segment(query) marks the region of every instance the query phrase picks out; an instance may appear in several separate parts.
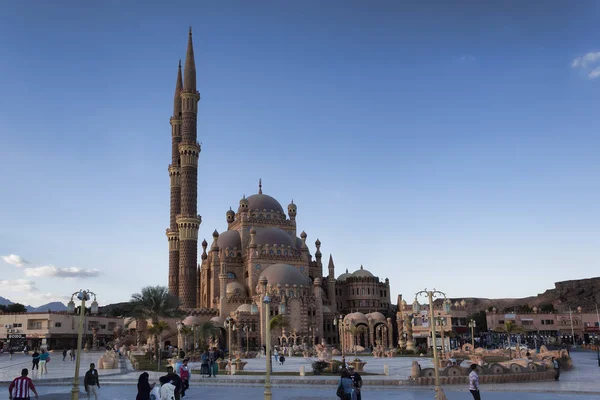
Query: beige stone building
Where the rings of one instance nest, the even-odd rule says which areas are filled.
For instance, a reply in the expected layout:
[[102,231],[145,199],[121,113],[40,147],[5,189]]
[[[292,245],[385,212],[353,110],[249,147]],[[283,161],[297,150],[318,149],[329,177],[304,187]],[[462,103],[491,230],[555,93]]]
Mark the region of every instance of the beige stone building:
[[[283,315],[288,327],[274,334],[276,344],[283,346],[319,343],[338,344],[340,332],[339,317],[348,314],[348,331],[355,331],[358,326],[360,333],[353,334],[353,343],[369,346],[374,343],[377,332],[382,332],[381,324],[386,326],[387,343],[392,341],[394,315],[390,310],[390,289],[388,280],[381,280],[362,267],[351,273],[347,271],[336,279],[334,262],[331,256],[324,272],[319,238],[310,246],[307,233],[299,231],[297,224],[298,207],[292,200],[285,209],[279,201],[263,192],[260,181],[257,194],[242,197],[236,210],[230,209],[225,213],[227,230],[213,232],[211,242],[202,241],[202,256],[197,257],[201,218],[197,213],[198,177],[202,169],[199,163],[200,145],[197,141],[197,119],[200,96],[197,85],[192,33],[190,29],[183,73],[180,64],[176,80],[173,113],[171,119],[171,137],[169,174],[170,180],[170,225],[166,232],[169,252],[168,286],[171,293],[179,297],[181,304],[190,314],[183,323],[193,326],[211,320],[220,328],[224,330],[226,320],[231,317],[233,345],[256,347],[265,343],[266,316],[263,301],[268,294],[272,302],[269,318]],[[167,336],[165,342],[173,340]],[[221,347],[228,346],[221,341]]]
[[[72,315],[62,312],[35,312],[33,313],[0,313],[0,342],[3,347],[11,346],[20,349],[26,344],[30,349],[44,347],[51,349],[76,348],[77,342],[79,315]],[[90,348],[103,346],[114,338],[114,330],[123,328],[123,318],[96,316],[86,316],[84,322],[84,341]]]

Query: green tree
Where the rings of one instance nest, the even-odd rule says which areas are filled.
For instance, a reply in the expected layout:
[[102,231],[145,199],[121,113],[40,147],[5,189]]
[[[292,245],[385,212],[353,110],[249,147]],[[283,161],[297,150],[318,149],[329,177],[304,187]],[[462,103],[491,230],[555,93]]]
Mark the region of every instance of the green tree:
[[210,339],[219,334],[219,329],[213,322],[209,321],[200,325],[196,328],[197,330],[198,339],[201,343],[201,348],[207,348],[209,343]]
[[170,329],[170,327],[167,322],[163,321],[158,321],[152,324],[152,326],[148,327],[148,333],[154,336],[155,341],[158,345],[156,346],[158,350],[157,361],[157,371],[160,370],[161,360],[161,356],[162,352],[160,348],[160,344],[162,340],[162,334],[166,331]]
[[26,307],[22,304],[18,303],[14,303],[6,306],[6,313],[26,313],[27,311]]
[[193,331],[192,327],[184,325],[180,327],[180,334],[182,335],[183,339],[183,347],[187,352],[187,348],[188,338],[193,335]]
[[495,332],[506,333],[507,335],[508,341],[508,345],[510,348],[510,335],[523,333],[527,331],[523,326],[516,324],[512,321],[506,321],[503,326],[499,326],[495,328],[494,329]]
[[[131,302],[133,308],[132,312],[133,316],[139,319],[151,320],[152,326],[156,326],[162,319],[177,318],[182,317],[185,313],[179,309],[179,301],[176,297],[168,293],[168,289],[163,286],[149,286],[143,288],[140,293],[136,293],[132,295]],[[155,346],[158,359],[160,356],[160,347],[161,343],[157,335],[153,334],[155,341]]]
[[542,313],[555,313],[556,311],[556,310],[553,304],[551,303],[540,304],[539,311]]

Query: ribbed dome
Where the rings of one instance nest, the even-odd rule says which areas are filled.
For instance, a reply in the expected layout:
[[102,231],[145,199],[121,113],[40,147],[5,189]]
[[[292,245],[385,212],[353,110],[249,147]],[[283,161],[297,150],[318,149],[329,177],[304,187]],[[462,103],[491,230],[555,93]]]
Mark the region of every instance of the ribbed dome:
[[211,317],[210,322],[212,322],[215,326],[219,327],[223,327],[224,325],[225,320],[222,317],[218,316],[217,316],[212,318]]
[[250,210],[259,210],[261,211],[265,209],[268,211],[274,210],[279,212],[283,214],[283,208],[277,200],[270,196],[262,194],[255,194],[247,198]]
[[373,277],[373,274],[367,270],[363,269],[363,266],[361,265],[360,269],[352,273],[354,274],[351,274],[355,277]]
[[260,275],[259,282],[261,278],[266,277],[269,285],[299,285],[308,286],[309,284],[308,278],[303,275],[297,268],[287,264],[275,264],[266,268]]
[[374,312],[366,315],[368,319],[370,317],[373,321],[375,323],[382,322],[386,322],[386,318],[382,313],[378,312]]
[[361,323],[367,324],[368,326],[368,319],[363,313],[357,312],[349,314],[344,318],[344,321],[350,321],[353,326],[355,326]]
[[259,228],[256,228],[255,244],[260,245],[267,245],[267,244],[271,246],[277,244],[278,246],[281,245],[295,247],[294,241],[290,235],[283,230],[279,228],[273,227],[263,227]]
[[237,282],[229,282],[225,290],[225,293],[230,294],[234,294],[236,290],[238,290],[241,297],[246,297],[246,288],[241,283]]
[[228,247],[232,249],[237,246],[238,250],[242,248],[241,243],[241,239],[238,230],[230,230],[224,232],[219,235],[217,243],[220,249],[224,249]]

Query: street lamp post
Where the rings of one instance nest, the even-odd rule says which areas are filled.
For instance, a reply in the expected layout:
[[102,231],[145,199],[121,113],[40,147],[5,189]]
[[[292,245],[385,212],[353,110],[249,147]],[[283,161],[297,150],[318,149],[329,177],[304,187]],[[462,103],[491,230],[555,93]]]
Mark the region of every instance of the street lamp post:
[[270,380],[271,362],[271,352],[270,345],[271,347],[270,330],[270,307],[271,299],[266,293],[266,283],[264,284],[265,294],[263,300],[265,307],[266,339],[265,337],[266,349],[266,366],[265,383],[264,400],[272,400],[271,384]]
[[232,353],[231,344],[232,328],[234,328],[234,321],[231,317],[227,317],[224,323],[224,324],[227,329],[228,333],[228,359],[230,371],[230,375],[231,374],[232,368],[231,351]]
[[246,334],[246,352],[248,355],[249,351],[249,332],[251,331],[251,327],[247,325],[244,325],[242,329]]
[[[419,304],[417,298],[420,295],[427,295],[429,302],[429,318],[431,322],[431,333],[434,361],[435,383],[435,400],[446,400],[446,397],[440,385],[439,374],[439,363],[437,349],[435,325],[433,301],[433,298],[442,296],[446,299],[445,293],[435,290],[429,291],[426,289],[416,293],[413,305],[413,311],[416,315],[419,311]],[[447,313],[449,311],[449,305],[445,300],[443,304]]]
[[476,321],[473,319],[471,319],[468,324],[469,328],[471,328],[471,333],[472,351],[476,350],[475,349],[474,334],[474,330],[476,326]]
[[71,400],[79,400],[79,380],[80,360],[82,343],[84,319],[85,317],[85,302],[90,299],[90,296],[95,297],[91,305],[91,314],[98,314],[98,304],[96,300],[96,294],[88,290],[80,290],[80,291],[73,293],[67,307],[67,312],[70,314],[74,314],[75,310],[75,304],[73,300],[74,297],[81,300],[79,322],[78,329],[78,336],[75,371],[73,382],[73,386],[71,392]]
[[445,338],[444,333],[446,321],[444,317],[440,316],[438,316],[438,320],[440,328],[441,339],[442,343],[442,347],[441,354],[444,359],[445,356],[446,349],[445,346]]

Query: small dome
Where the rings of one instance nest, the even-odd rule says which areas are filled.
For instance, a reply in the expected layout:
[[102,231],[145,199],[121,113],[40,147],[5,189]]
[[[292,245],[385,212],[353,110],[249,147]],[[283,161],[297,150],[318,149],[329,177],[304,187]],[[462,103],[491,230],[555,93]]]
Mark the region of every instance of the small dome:
[[328,314],[332,312],[330,307],[325,305],[326,306],[323,306],[322,310],[323,314]]
[[237,282],[228,282],[226,286],[226,294],[229,295],[233,295],[236,291],[237,290],[239,291],[239,295],[243,297],[247,296],[247,293],[245,287],[241,284]]
[[248,199],[245,196],[241,199],[240,199],[239,203],[240,207],[245,207],[247,208],[249,204],[249,203]]
[[386,322],[386,318],[382,313],[378,312],[374,312],[366,315],[368,316],[366,317],[370,317],[374,323],[385,322]]
[[316,277],[314,280],[313,284],[316,286],[320,286],[322,285],[322,281],[320,277]]
[[290,285],[308,286],[309,282],[308,278],[302,274],[299,270],[293,266],[286,264],[273,264],[261,272],[259,280],[265,278],[268,280],[268,284],[273,285]]
[[256,228],[256,232],[255,239],[254,243],[258,245],[269,245],[271,246],[277,244],[278,246],[281,245],[294,247],[295,245],[293,238],[283,230],[279,228],[273,227],[262,227],[260,228]]
[[241,240],[238,230],[230,230],[224,232],[219,235],[217,243],[220,249],[224,249],[228,247],[231,249],[236,248],[241,250],[242,246],[241,244]]
[[183,324],[187,326],[201,325],[202,323],[200,317],[190,315],[183,320]]
[[340,275],[340,276],[336,279],[340,281],[344,281],[348,278],[354,276],[348,272],[348,269],[346,269],[346,272]]
[[236,313],[237,312],[251,313],[251,305],[249,304],[242,304],[236,309]]
[[210,320],[215,326],[219,327],[223,327],[224,325],[225,319],[220,316],[216,316],[210,319]]
[[208,244],[206,240],[207,239],[204,239],[201,244],[203,248],[206,248]]
[[368,325],[368,319],[363,313],[357,312],[346,315],[344,318],[344,321],[348,321],[354,326],[358,325],[359,324],[364,324]]
[[301,239],[306,239],[307,237],[307,235],[305,231],[302,231],[300,235]]
[[268,211],[273,210],[282,214],[283,214],[283,208],[277,200],[270,196],[262,194],[255,194],[247,198],[249,209],[254,210],[259,210],[261,211],[265,209]]
[[360,269],[356,271],[352,274],[355,277],[373,277],[373,274],[367,270],[363,269],[363,266],[361,265]]

